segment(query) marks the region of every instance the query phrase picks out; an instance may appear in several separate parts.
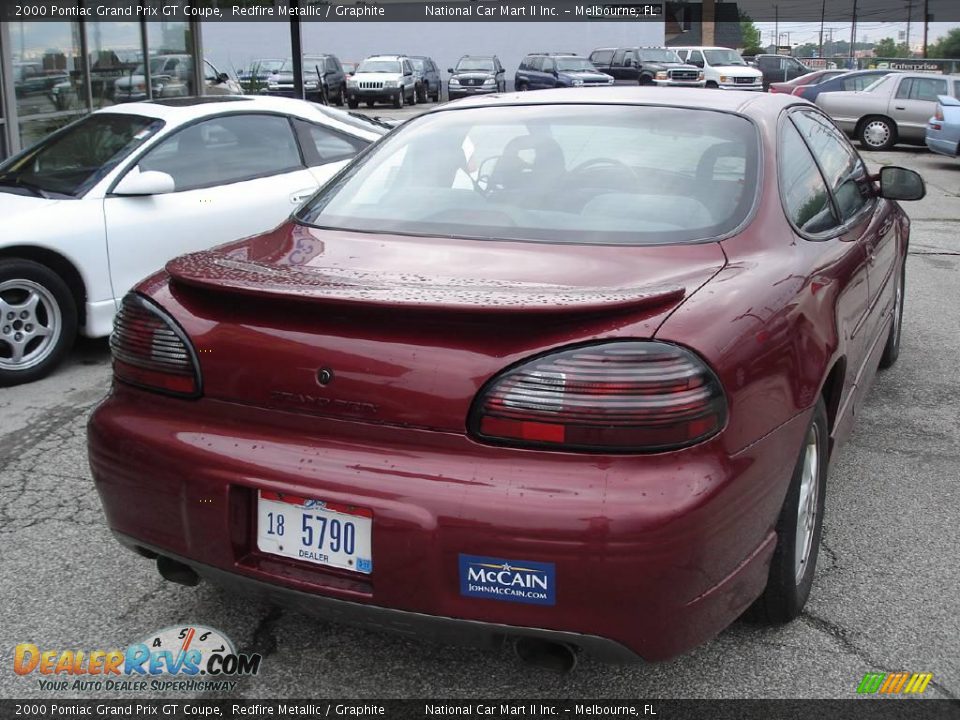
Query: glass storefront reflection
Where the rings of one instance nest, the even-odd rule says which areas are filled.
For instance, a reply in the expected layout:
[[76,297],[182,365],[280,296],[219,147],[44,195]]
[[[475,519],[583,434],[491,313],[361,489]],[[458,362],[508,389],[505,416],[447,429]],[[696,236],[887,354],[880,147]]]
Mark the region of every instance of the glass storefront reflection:
[[[190,50],[193,46],[190,24],[186,22],[150,22],[148,26],[148,46],[150,50],[150,74],[154,98],[178,97],[196,94],[192,56]],[[165,0],[164,5],[178,4],[186,5],[188,0],[180,0],[176,2]],[[154,1],[150,3],[159,7],[161,3]]]
[[33,115],[85,110],[86,106],[79,24],[75,22],[15,22],[10,24],[10,37],[12,49],[14,85],[18,116],[23,119]]
[[137,22],[89,22],[87,26],[87,40],[93,104],[94,109],[105,107],[130,98],[130,92],[120,92],[127,97],[118,97],[118,85],[131,86],[130,78],[139,70],[142,74],[143,55],[140,28]]
[[[12,22],[5,26],[2,33],[4,70],[10,80],[6,109],[15,119],[4,126],[3,104],[0,100],[0,137],[1,160],[11,151],[22,149],[87,112],[123,102],[194,95],[198,93],[194,36],[191,22],[183,21],[115,21],[64,22],[56,21]],[[205,62],[202,76],[210,94],[239,93],[239,87]],[[147,4],[158,8],[175,2],[186,5],[189,0],[143,0]]]

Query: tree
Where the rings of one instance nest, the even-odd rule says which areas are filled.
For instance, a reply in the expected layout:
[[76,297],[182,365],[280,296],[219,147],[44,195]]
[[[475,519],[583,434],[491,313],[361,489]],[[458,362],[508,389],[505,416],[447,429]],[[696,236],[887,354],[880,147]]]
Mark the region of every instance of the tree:
[[812,43],[806,43],[795,48],[793,53],[795,57],[804,58],[808,58],[817,57],[819,49],[817,45]]
[[749,15],[741,11],[739,14],[740,20],[740,27],[742,39],[743,51],[743,55],[751,55],[762,54],[764,51],[760,45],[761,39],[761,33],[754,23]]
[[960,28],[955,28],[950,30],[948,34],[935,43],[929,45],[928,50],[928,56],[932,58],[960,58]]
[[874,56],[882,58],[892,58],[909,57],[910,53],[909,47],[904,43],[897,44],[892,38],[884,38],[875,44],[873,48]]

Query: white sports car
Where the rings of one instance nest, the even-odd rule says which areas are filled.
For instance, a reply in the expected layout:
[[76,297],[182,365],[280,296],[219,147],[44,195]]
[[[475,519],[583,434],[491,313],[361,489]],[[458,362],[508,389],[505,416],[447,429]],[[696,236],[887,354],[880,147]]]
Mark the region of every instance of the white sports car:
[[380,122],[299,100],[264,97],[183,98],[113,106],[82,118],[0,165],[0,387],[35,380],[50,372],[66,355],[77,332],[90,337],[108,336],[119,301],[132,286],[176,256],[265,231],[277,225],[352,158],[390,129]]

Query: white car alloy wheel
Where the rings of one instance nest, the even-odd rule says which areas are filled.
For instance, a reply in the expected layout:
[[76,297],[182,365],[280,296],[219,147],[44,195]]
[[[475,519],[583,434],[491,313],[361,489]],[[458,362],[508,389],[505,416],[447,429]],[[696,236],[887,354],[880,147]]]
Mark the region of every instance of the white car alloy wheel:
[[55,350],[63,328],[60,306],[50,291],[40,284],[28,279],[12,279],[0,282],[0,370],[21,371],[33,368],[47,360]]

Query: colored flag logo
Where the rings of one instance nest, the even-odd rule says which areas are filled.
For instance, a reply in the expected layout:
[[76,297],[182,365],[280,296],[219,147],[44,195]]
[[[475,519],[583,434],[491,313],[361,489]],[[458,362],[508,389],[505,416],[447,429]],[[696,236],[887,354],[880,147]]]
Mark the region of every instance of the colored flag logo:
[[866,673],[855,691],[859,694],[922,694],[934,676],[930,673],[917,673],[899,672],[897,673]]

